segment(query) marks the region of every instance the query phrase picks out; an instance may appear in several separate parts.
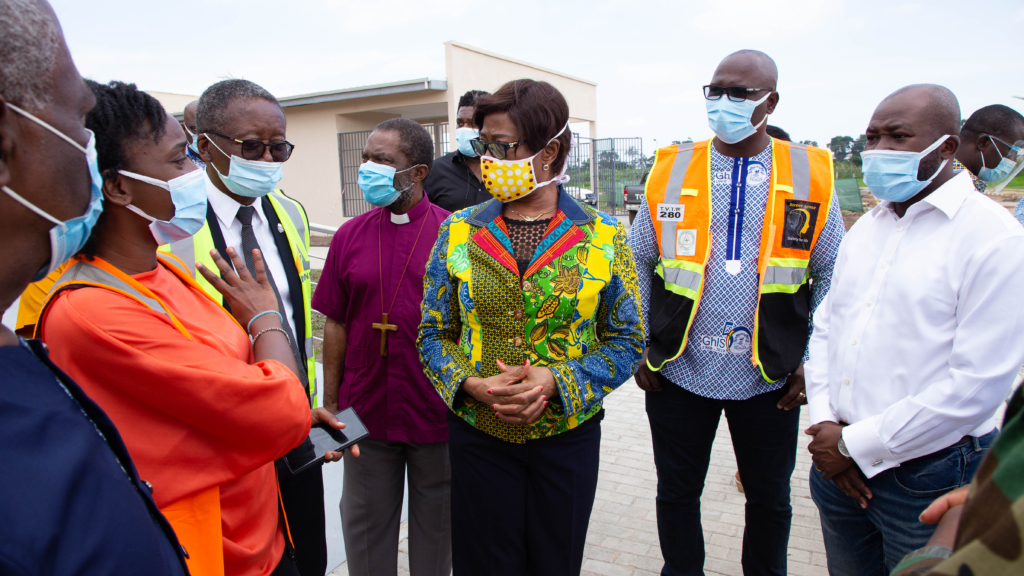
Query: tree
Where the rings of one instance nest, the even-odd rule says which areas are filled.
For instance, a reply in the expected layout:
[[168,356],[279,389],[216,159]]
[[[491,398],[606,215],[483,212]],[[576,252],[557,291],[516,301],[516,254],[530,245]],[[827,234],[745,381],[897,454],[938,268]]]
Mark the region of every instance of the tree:
[[850,149],[851,159],[852,162],[857,165],[862,165],[862,160],[860,155],[864,150],[866,146],[866,134],[861,134],[852,144]]
[[845,159],[851,148],[854,141],[854,139],[848,136],[837,136],[832,138],[829,143],[828,147],[833,153],[835,160],[841,161]]
[[800,144],[812,146],[817,147],[819,146],[817,142],[816,141],[808,140],[804,140],[800,142]]

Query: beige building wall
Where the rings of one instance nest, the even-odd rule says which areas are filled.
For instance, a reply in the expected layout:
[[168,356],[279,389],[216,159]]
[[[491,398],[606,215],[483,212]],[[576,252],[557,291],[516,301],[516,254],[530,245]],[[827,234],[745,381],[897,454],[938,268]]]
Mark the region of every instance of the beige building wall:
[[[287,121],[287,138],[297,147],[285,166],[280,188],[303,204],[311,222],[337,227],[347,219],[343,214],[341,168],[338,138],[339,133],[373,129],[378,123],[389,118],[406,117],[425,123],[435,122],[446,106],[446,91],[431,90],[290,107],[287,100],[282,101]],[[360,191],[355,188],[344,192],[359,195]]]
[[[477,89],[492,92],[507,81],[522,78],[547,81],[559,89],[566,98],[570,109],[571,123],[588,122],[591,138],[597,135],[596,83],[473,47],[456,41],[445,42],[446,80],[421,79],[289,97],[279,97],[287,119],[287,138],[297,146],[292,157],[285,165],[280,188],[304,204],[311,222],[336,227],[345,222],[342,199],[342,183],[338,133],[369,130],[385,119],[403,117],[425,124],[449,122],[450,140],[453,144],[458,100],[467,90]],[[149,91],[169,112],[179,117],[185,106],[198,96]],[[343,193],[359,195],[360,191],[354,187]]]
[[186,95],[154,91],[145,91],[150,95],[157,99],[168,113],[175,115],[183,113],[185,106],[189,103],[198,99],[198,96]]
[[[550,83],[562,93],[569,105],[571,122],[589,122],[591,139],[597,136],[597,104],[596,89],[597,83],[467,45],[457,41],[445,42],[448,90],[449,118],[456,118],[458,100],[466,92],[473,89],[494,92],[503,84],[511,80],[526,78]],[[449,126],[452,142],[456,128],[454,120]]]

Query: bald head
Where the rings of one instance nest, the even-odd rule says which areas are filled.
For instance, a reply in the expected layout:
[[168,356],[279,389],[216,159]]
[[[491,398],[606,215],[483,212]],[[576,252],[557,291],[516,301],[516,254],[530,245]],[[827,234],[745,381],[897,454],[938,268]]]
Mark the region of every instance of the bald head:
[[896,91],[884,99],[879,108],[887,104],[919,110],[930,125],[934,127],[936,136],[959,134],[961,118],[958,100],[950,90],[942,86],[933,84],[917,84],[907,86]]
[[910,152],[923,152],[943,137],[948,136],[939,146],[919,161],[918,179],[922,181],[933,178],[933,182],[921,192],[921,198],[953,176],[953,160],[960,143],[959,135],[960,113],[957,99],[946,87],[928,84],[906,86],[887,96],[876,108],[865,132],[867,140],[865,151],[886,150]]
[[186,105],[183,112],[183,120],[185,124],[191,127],[194,127],[196,123],[196,113],[198,105],[198,100],[195,100]]
[[741,76],[746,80],[729,84],[723,84],[713,79],[712,83],[724,86],[739,85],[755,88],[766,88],[777,89],[778,77],[778,69],[773,59],[761,51],[745,49],[733,53],[724,58],[717,67],[714,78],[719,78],[720,73],[731,77]]

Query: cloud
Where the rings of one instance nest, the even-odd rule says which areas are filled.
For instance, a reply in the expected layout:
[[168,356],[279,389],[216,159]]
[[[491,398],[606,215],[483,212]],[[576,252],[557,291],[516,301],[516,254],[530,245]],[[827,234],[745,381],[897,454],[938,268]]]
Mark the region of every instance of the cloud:
[[344,2],[324,3],[329,11],[342,18],[340,23],[343,29],[348,31],[369,32],[388,29],[404,34],[410,33],[410,29],[398,30],[401,25],[442,18],[450,23],[455,23],[455,18],[462,15],[473,7],[474,2],[469,0],[346,0]]
[[690,26],[693,30],[714,38],[723,38],[732,41],[776,40],[797,35],[823,23],[844,8],[846,1],[798,0],[778,0],[768,3],[763,0],[719,0],[690,20]]

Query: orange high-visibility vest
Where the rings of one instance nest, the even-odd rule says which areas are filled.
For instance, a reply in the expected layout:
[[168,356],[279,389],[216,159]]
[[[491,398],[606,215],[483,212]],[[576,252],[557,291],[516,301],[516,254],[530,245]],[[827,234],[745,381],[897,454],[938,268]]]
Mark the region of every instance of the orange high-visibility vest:
[[[759,296],[754,325],[751,362],[759,367],[765,380],[775,381],[786,376],[798,367],[805,351],[810,321],[809,258],[828,217],[833,191],[833,171],[831,155],[823,149],[772,139],[771,187],[766,207],[758,259]],[[661,258],[653,280],[649,313],[651,343],[647,362],[651,370],[657,371],[682,354],[697,310],[704,284],[704,271],[710,255],[712,215],[710,153],[711,140],[659,148],[645,187],[645,196],[654,226]]]
[[[222,528],[219,487],[215,486],[159,508],[174,530],[186,554],[186,561],[191,576],[224,576]],[[175,327],[190,341],[191,335],[156,295],[125,273],[99,258],[89,261],[81,255],[69,261],[70,265],[54,284],[43,301],[36,326],[35,337],[41,337],[44,317],[55,296],[64,290],[94,287],[113,291],[137,301],[144,306],[166,315]],[[220,305],[196,284],[182,261],[173,255],[158,253],[158,261],[187,284]]]

